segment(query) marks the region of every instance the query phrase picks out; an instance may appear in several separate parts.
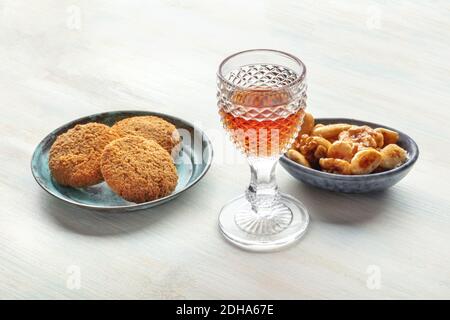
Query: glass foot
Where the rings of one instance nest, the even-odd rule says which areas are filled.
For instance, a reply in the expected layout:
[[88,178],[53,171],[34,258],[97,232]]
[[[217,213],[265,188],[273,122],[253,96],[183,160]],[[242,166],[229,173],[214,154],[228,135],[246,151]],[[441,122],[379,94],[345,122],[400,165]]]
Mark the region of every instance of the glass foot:
[[296,199],[286,194],[282,194],[278,204],[266,212],[256,214],[244,194],[234,199],[223,207],[220,213],[219,220],[219,227],[224,237],[238,247],[251,251],[271,251],[279,249],[289,245],[301,238],[307,228],[309,221],[309,216],[306,209],[302,203]]

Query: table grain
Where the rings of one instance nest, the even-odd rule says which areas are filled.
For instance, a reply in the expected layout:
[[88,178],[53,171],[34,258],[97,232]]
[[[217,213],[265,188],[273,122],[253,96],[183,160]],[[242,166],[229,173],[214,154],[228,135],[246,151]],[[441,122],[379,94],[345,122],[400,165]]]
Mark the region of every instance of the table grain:
[[[311,299],[450,298],[450,116],[450,5],[447,1],[236,1],[167,0],[163,1],[0,0],[0,298],[115,299]],[[351,195],[331,193],[305,186],[291,177],[280,167],[277,171],[280,189],[302,200],[309,210],[311,221],[307,234],[297,245],[276,253],[258,254],[242,251],[227,243],[218,232],[218,214],[221,206],[244,190],[249,179],[249,168],[222,132],[215,100],[215,72],[222,58],[232,53],[249,48],[275,48],[295,54],[306,63],[308,71],[308,110],[318,117],[351,117],[385,124],[407,133],[417,141],[421,152],[418,162],[410,174],[392,189],[377,194]],[[133,109],[151,110],[175,115],[199,125],[211,136],[215,151],[215,159],[210,171],[201,182],[175,200],[160,207],[135,213],[101,214],[69,206],[46,194],[34,181],[30,171],[30,158],[35,147],[48,132],[73,119],[98,112]]]

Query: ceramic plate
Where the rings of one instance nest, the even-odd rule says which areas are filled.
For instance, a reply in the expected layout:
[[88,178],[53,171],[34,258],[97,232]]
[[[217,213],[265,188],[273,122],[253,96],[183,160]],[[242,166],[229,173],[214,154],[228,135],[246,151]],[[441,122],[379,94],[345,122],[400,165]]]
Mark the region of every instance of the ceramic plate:
[[[97,114],[75,120],[53,131],[40,142],[33,154],[31,165],[32,172],[38,184],[49,193],[59,199],[71,204],[90,209],[114,212],[139,210],[153,207],[171,200],[198,182],[206,173],[210,167],[213,156],[212,144],[207,136],[198,128],[186,121],[169,115],[154,112],[140,111],[115,111]],[[116,122],[128,117],[151,115],[163,118],[175,125],[179,130],[182,137],[182,146],[176,165],[179,178],[177,186],[173,193],[165,197],[152,201],[138,204],[126,201],[114,193],[105,182],[85,188],[74,188],[61,186],[53,180],[48,165],[49,151],[57,136],[78,124],[84,124],[90,122],[98,122],[111,126]]]

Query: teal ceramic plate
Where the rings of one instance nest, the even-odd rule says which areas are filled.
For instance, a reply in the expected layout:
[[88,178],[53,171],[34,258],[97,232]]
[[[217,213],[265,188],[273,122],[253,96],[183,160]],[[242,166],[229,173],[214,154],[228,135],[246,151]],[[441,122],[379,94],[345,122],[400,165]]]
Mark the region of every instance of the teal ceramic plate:
[[[130,211],[144,209],[156,206],[171,200],[198,182],[207,172],[211,164],[213,156],[212,144],[207,136],[198,128],[186,121],[169,115],[144,111],[113,111],[84,117],[73,121],[53,131],[39,143],[32,157],[31,167],[33,175],[39,185],[50,194],[65,202],[85,208],[111,212]],[[112,126],[116,122],[129,117],[144,115],[155,115],[167,120],[176,126],[182,138],[182,146],[176,164],[179,179],[176,188],[173,193],[165,197],[152,201],[138,204],[126,201],[118,196],[109,188],[105,182],[85,188],[74,188],[61,186],[53,180],[48,165],[49,151],[57,136],[78,124],[84,124],[90,122],[97,122]]]

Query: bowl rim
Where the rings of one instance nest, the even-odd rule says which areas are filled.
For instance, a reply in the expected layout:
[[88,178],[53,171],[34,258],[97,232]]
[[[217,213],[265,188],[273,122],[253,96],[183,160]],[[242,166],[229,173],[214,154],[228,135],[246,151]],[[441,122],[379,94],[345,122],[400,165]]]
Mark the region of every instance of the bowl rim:
[[399,133],[400,135],[411,143],[411,152],[408,152],[409,156],[406,162],[398,167],[382,172],[359,175],[345,175],[330,173],[306,167],[301,165],[290,159],[284,153],[280,159],[280,161],[288,165],[295,167],[300,170],[305,172],[307,174],[319,176],[319,177],[337,180],[365,180],[369,178],[381,178],[402,172],[414,165],[418,158],[419,154],[419,149],[417,143],[408,135],[398,130],[388,126],[378,124],[373,122],[349,118],[340,118],[326,117],[324,118],[315,118],[315,124],[320,123],[323,121],[330,123],[330,122],[337,123],[353,122],[360,123],[359,125],[367,125],[373,128],[377,128],[382,127]]
[[[140,110],[115,110],[105,112],[97,113],[81,117],[64,124],[53,130],[40,140],[33,152],[31,159],[31,171],[34,178],[38,185],[49,194],[64,202],[72,204],[82,208],[89,209],[106,211],[111,210],[130,210],[145,209],[150,205],[157,205],[162,204],[174,198],[192,187],[200,181],[206,174],[209,170],[212,164],[214,153],[211,140],[210,139],[203,130],[191,123],[178,117],[167,114],[152,111]],[[75,125],[89,120],[93,117],[100,117],[115,114],[122,114],[127,113],[134,114],[135,116],[142,115],[152,115],[164,118],[173,119],[182,123],[201,133],[204,141],[206,142],[208,153],[206,157],[207,161],[203,170],[196,178],[185,186],[182,190],[151,201],[140,203],[134,203],[130,202],[130,204],[114,206],[94,205],[82,203],[73,200],[62,196],[52,191],[41,181],[39,173],[35,171],[33,165],[38,156],[38,151],[44,144],[47,140],[56,139],[56,134],[66,128],[70,129]],[[205,155],[201,157],[205,160]]]

